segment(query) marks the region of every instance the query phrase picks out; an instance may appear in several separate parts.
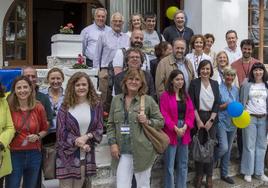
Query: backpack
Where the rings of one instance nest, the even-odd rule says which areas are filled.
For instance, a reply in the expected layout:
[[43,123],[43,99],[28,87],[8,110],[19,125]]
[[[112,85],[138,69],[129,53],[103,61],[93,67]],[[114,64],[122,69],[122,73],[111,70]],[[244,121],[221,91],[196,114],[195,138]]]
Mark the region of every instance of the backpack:
[[[114,72],[113,61],[111,61],[110,63],[109,61],[108,68],[108,86],[111,90],[113,87],[114,83],[114,79],[115,75]],[[121,48],[123,55],[123,70],[125,69],[127,65],[126,64],[126,48]]]
[[162,42],[162,36],[160,32],[156,31],[160,42]]

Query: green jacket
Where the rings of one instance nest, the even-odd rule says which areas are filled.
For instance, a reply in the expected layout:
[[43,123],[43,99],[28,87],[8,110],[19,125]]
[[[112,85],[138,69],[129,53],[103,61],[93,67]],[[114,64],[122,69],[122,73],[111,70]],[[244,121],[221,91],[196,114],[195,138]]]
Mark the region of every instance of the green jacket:
[[[147,138],[144,133],[142,126],[139,122],[138,124],[137,116],[140,110],[140,97],[136,96],[131,103],[129,109],[129,117],[130,135],[131,141],[130,145],[132,150],[134,170],[136,172],[140,172],[145,170],[152,166],[156,156],[156,153],[151,143]],[[119,94],[113,98],[110,110],[107,126],[107,131],[108,141],[109,145],[118,144],[120,149],[122,143],[122,136],[120,132],[121,125],[124,123],[124,119],[123,98],[124,98],[123,94]],[[145,95],[145,113],[147,117],[151,122],[151,126],[157,129],[163,128],[164,122],[158,106],[152,97]]]
[[[0,168],[0,178],[6,175],[11,173],[12,169],[11,160],[10,154],[9,145],[14,135],[15,131],[12,120],[9,108],[7,101],[3,98],[0,98],[0,141],[4,146],[5,148],[0,155],[0,165],[2,160],[2,167],[1,165]],[[2,154],[3,158],[1,157]]]

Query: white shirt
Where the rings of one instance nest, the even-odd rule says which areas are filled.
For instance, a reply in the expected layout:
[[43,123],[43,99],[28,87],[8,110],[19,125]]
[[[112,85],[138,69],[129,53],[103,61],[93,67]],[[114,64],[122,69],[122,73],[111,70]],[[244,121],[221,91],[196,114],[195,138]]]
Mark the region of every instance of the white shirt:
[[[69,111],[71,114],[77,121],[78,122],[81,135],[82,135],[86,134],[90,124],[91,118],[91,113],[90,106],[88,102],[84,102],[84,103],[79,104],[74,107],[69,109]],[[80,149],[80,158],[81,160],[85,159],[85,152]]]
[[266,88],[264,83],[255,83],[251,85],[249,92],[249,98],[248,102],[246,106],[247,111],[251,114],[267,114],[266,105],[266,101],[267,95]]
[[198,56],[193,53],[190,53],[186,55],[186,58],[191,62],[193,69],[194,67],[194,72],[195,78],[198,78],[197,70],[200,62],[203,60],[209,60],[212,64],[212,60],[211,57],[207,55],[204,53],[202,53],[202,54]]
[[[123,68],[123,64],[124,60],[122,49],[118,49],[115,54],[115,55],[113,59],[113,67],[119,67]],[[150,62],[149,58],[147,54],[145,54],[145,59],[142,65],[141,69],[145,71],[150,71]],[[130,48],[128,47],[125,49],[127,50]],[[125,63],[127,63],[126,61]]]
[[242,53],[240,48],[237,47],[235,50],[236,51],[231,50],[229,47],[225,47],[224,50],[227,54],[229,62],[229,66],[230,65],[234,62],[242,57]]
[[209,84],[207,88],[206,89],[202,82],[201,81],[201,87],[199,101],[200,103],[199,108],[200,106],[200,110],[205,111],[211,111],[213,106],[214,100],[214,96],[213,91],[210,84]]

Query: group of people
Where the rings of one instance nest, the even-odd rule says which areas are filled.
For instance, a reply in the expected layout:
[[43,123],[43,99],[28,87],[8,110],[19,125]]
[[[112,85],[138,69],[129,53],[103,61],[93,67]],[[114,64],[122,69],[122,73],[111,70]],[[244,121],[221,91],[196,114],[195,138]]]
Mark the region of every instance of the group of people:
[[[22,75],[14,80],[10,95],[5,100],[2,85],[0,91],[1,116],[0,123],[0,157],[2,157],[0,172],[1,182],[4,176],[6,188],[19,188],[22,176],[24,187],[35,188],[41,180],[41,142],[56,142],[56,176],[59,180],[61,188],[69,188],[90,187],[92,175],[96,174],[95,145],[101,141],[103,132],[103,111],[109,112],[106,130],[114,167],[116,171],[116,188],[134,187],[141,188],[149,188],[151,173],[157,153],[145,133],[145,126],[150,126],[158,130],[162,129],[168,135],[170,142],[164,154],[164,188],[187,188],[187,183],[189,153],[192,137],[197,134],[202,145],[210,138],[218,141],[214,148],[214,158],[210,162],[195,161],[195,188],[201,188],[204,175],[206,178],[206,187],[213,188],[212,176],[214,167],[220,160],[221,180],[234,185],[234,180],[227,174],[233,142],[236,134],[241,161],[240,170],[246,182],[252,182],[252,176],[267,182],[268,178],[264,173],[264,159],[267,145],[266,134],[266,120],[268,105],[268,75],[264,65],[252,57],[254,42],[249,39],[241,40],[240,49],[237,45],[237,34],[233,29],[226,32],[227,47],[217,53],[212,51],[212,46],[215,41],[213,34],[195,35],[191,29],[185,26],[185,14],[181,9],[174,14],[174,24],[165,29],[162,35],[155,30],[156,18],[155,14],[146,14],[143,19],[139,13],[131,16],[128,34],[122,32],[123,16],[118,12],[111,15],[111,27],[105,25],[107,12],[104,8],[97,8],[94,16],[95,22],[80,33],[83,39],[83,53],[86,57],[88,65],[99,69],[98,80],[98,88],[101,92],[101,97],[97,94],[92,82],[87,74],[80,72],[75,73],[69,80],[65,91],[62,86],[64,75],[61,69],[55,67],[49,70],[47,77],[49,87],[40,91],[37,84],[37,73],[33,67],[25,67]],[[241,130],[235,127],[227,110],[228,104],[234,101],[240,101],[251,116],[250,126]]]

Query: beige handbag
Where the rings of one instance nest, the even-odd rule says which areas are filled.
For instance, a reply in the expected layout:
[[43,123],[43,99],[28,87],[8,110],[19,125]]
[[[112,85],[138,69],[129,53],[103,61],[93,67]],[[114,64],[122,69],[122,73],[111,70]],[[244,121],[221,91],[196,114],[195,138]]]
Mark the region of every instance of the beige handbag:
[[[161,154],[164,153],[164,152],[168,146],[170,141],[168,136],[167,136],[165,132],[160,129],[161,130],[158,130],[148,125],[143,125],[143,129],[145,134],[152,144],[157,153]],[[145,108],[145,96],[143,95],[141,96],[140,107],[140,114],[144,114]]]

